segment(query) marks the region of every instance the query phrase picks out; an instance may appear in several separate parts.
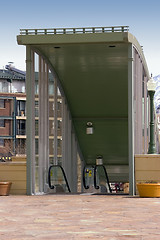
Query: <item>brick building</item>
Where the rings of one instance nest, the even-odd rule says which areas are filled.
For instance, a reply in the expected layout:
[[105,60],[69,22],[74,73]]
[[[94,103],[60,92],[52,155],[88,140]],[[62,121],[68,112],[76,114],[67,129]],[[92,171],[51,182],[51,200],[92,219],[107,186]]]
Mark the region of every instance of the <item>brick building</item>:
[[[15,68],[14,68],[12,64],[8,64],[5,69],[0,70],[0,158],[5,160],[7,158],[14,155],[26,155],[26,104],[25,81],[26,73]],[[52,117],[54,113],[53,94],[53,78],[50,74],[49,99],[49,110],[50,114],[49,129],[50,134],[49,141],[49,149],[50,162],[52,162],[54,153],[53,153],[54,129],[53,124],[54,118]],[[61,144],[62,140],[62,120],[61,116],[62,108],[62,101],[60,95],[58,91],[57,108],[57,133],[58,137],[57,142],[57,148],[58,158],[61,158],[62,152],[62,148]],[[35,86],[36,84],[35,92],[36,96],[35,103],[35,132],[37,136],[35,144],[36,144],[36,154],[38,154],[38,137],[39,125],[38,121],[39,109],[39,101],[38,94],[39,90],[38,83],[38,73],[35,72]]]
[[26,119],[24,114],[23,119],[20,118],[20,113],[22,112],[25,114],[25,104],[24,100],[26,99],[25,90],[25,72],[17,69],[13,67],[14,66],[10,63],[9,65],[6,65],[5,69],[0,70],[0,157],[6,157],[4,158],[17,154],[15,153],[19,153],[18,148],[16,150],[16,146],[18,147],[21,141],[24,141],[16,137],[20,134],[18,126],[22,127],[20,128],[25,128],[25,122],[24,124],[25,119]]

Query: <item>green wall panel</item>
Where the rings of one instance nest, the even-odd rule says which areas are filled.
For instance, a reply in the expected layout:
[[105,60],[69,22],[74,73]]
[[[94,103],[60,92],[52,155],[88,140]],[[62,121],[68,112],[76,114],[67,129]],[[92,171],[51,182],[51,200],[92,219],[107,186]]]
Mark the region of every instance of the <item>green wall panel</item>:
[[[107,41],[102,43],[86,43],[64,44],[56,45],[38,46],[39,50],[48,57],[58,77],[67,99],[73,120],[79,144],[85,160],[87,164],[95,164],[97,154],[103,155],[104,163],[112,165],[115,164],[128,164],[128,43],[108,43]],[[86,135],[86,124],[88,121],[92,121],[94,125],[94,135]],[[110,47],[111,45],[115,47]]]
[[[87,164],[95,164],[97,154],[98,155],[102,155],[104,160],[104,164],[108,165],[121,164],[128,164],[128,120],[126,119],[95,119],[81,120],[76,119],[75,121],[74,119],[74,124],[77,134],[80,146],[84,157]],[[89,121],[93,122],[94,132],[92,135],[87,135],[86,132],[86,123]]]

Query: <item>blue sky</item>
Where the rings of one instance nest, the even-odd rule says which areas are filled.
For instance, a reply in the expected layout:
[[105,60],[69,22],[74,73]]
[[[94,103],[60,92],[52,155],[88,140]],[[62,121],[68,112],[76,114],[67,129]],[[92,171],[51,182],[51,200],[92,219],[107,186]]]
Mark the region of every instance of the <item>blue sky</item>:
[[154,0],[150,1],[144,0],[136,0],[132,1],[126,0],[116,0],[112,1],[104,0],[84,0],[78,1],[74,0],[47,0],[43,1],[35,0],[30,0],[24,1],[17,0],[13,1],[2,1],[0,5],[1,9],[0,20],[0,27],[1,31],[0,38],[0,68],[3,68],[9,61],[13,61],[15,66],[21,70],[25,70],[25,46],[17,46],[16,37],[19,33],[19,29],[24,28],[46,28],[69,27],[111,26],[129,26],[129,30],[137,39],[143,47],[146,60],[148,65],[149,71],[154,76],[160,74],[160,0]]

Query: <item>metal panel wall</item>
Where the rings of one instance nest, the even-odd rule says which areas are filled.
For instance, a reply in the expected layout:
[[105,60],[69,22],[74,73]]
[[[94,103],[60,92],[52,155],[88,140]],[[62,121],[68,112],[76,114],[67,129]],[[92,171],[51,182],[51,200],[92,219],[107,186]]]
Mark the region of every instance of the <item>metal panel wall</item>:
[[147,90],[146,86],[147,78],[145,74],[142,61],[140,56],[135,48],[134,49],[134,98],[134,111],[135,131],[135,154],[139,154],[146,153],[147,151],[147,139],[148,139],[147,135],[148,129],[147,131],[148,124],[148,120],[147,118],[148,112],[147,108],[148,108],[147,100],[148,102],[147,95]]

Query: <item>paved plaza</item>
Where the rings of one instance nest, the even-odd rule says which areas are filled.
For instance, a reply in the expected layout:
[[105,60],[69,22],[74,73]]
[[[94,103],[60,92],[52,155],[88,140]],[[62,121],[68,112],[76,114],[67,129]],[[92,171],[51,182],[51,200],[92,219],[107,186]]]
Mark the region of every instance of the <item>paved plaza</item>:
[[0,196],[0,240],[30,240],[35,239],[41,240],[60,239],[64,239],[68,240],[73,239],[91,239],[120,240],[128,240],[132,239],[143,240],[160,240],[160,198],[144,198],[125,196],[90,195],[45,195],[41,196]]

